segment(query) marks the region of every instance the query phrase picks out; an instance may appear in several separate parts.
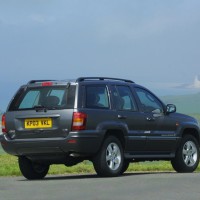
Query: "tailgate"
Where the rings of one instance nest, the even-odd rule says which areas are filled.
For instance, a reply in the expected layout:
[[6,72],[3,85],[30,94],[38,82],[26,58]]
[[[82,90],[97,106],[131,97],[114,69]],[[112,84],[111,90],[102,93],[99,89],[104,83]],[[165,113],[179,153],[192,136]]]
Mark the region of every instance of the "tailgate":
[[73,109],[64,109],[66,110],[61,110],[57,111],[51,110],[44,112],[36,113],[38,112],[32,111],[8,112],[6,115],[6,119],[10,119],[9,120],[6,124],[7,124],[8,135],[13,139],[23,139],[44,138],[66,137],[69,131],[71,128]]

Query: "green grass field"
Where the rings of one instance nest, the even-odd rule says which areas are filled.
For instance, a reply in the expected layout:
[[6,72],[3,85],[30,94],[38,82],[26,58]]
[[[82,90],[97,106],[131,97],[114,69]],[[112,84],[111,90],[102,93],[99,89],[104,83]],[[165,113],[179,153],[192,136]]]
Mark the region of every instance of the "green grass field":
[[[84,162],[72,167],[67,167],[64,165],[53,165],[50,167],[49,174],[53,175],[54,174],[59,174],[57,175],[66,174],[80,174],[95,173],[92,163],[88,161],[84,161]],[[129,172],[134,172],[145,171],[143,172],[150,171],[173,171],[170,162],[158,161],[160,162],[155,161],[157,162],[148,162],[134,163],[130,164],[128,171]],[[1,155],[0,156],[0,176],[21,176],[21,174],[18,166],[17,157],[8,155],[7,154],[3,154]]]
[[[17,157],[6,154],[0,146],[0,176],[21,176],[21,174],[18,165],[18,159]],[[85,161],[81,163],[72,167],[67,167],[64,165],[53,165],[50,167],[49,174],[53,175],[54,174],[60,174],[58,175],[65,174],[78,174],[95,173],[92,163],[88,161]],[[128,167],[128,172],[149,171],[173,171],[170,162],[164,161],[156,161],[154,162],[148,162],[134,163],[130,164],[129,169]]]
[[[168,161],[156,161],[152,162],[149,162],[131,163],[127,171],[128,172],[174,172],[170,162]],[[85,161],[73,167],[67,167],[63,165],[53,165],[50,167],[49,174],[54,175],[76,174],[80,174],[95,173],[92,163],[88,161]],[[0,155],[0,176],[21,176],[21,174],[18,165],[18,161],[17,157],[5,154],[1,154],[3,155]],[[196,171],[199,172],[200,170],[200,166],[199,166]]]
[[2,154],[6,154],[5,153],[1,147],[0,145],[0,155]]

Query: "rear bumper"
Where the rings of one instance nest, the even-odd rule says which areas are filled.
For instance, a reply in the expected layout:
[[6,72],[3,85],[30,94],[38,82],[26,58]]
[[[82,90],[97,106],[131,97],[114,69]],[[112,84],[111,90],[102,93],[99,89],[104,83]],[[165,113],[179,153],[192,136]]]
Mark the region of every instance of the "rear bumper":
[[72,154],[72,153],[80,155],[88,155],[86,156],[94,155],[99,149],[101,145],[103,138],[104,133],[100,132],[96,131],[97,132],[90,132],[82,131],[80,132],[70,132],[68,136],[65,138],[48,138],[26,139],[17,139],[13,140],[9,138],[5,135],[2,136],[1,140],[1,144],[4,150],[5,151],[10,154],[13,155],[19,156],[24,155],[33,155],[56,154]]

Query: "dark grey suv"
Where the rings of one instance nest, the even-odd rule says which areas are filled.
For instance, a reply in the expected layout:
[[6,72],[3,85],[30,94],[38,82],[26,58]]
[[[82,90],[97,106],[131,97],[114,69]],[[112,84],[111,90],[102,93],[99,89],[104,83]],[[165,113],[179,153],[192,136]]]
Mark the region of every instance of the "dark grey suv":
[[170,160],[174,169],[178,172],[192,172],[197,168],[199,161],[200,130],[197,122],[194,118],[181,114],[176,113],[176,107],[172,104],[166,105],[149,90],[129,80],[101,77],[83,77],[73,81],[34,80],[25,85],[21,86],[17,93],[11,101],[6,112],[2,117],[2,127],[3,137],[1,143],[3,148],[7,153],[18,156],[19,160],[19,166],[22,173],[27,179],[40,179],[45,177],[51,164],[64,164],[67,166],[72,166],[84,160],[88,160],[92,161],[97,174],[101,176],[117,176],[125,172],[131,162],[161,160]]

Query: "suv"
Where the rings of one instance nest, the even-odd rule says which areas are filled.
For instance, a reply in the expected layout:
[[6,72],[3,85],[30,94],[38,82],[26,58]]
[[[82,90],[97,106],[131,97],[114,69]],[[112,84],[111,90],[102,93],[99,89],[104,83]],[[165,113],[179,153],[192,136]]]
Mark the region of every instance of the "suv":
[[22,86],[11,101],[6,112],[2,117],[2,129],[3,135],[1,141],[2,147],[7,153],[18,156],[19,167],[23,175],[28,179],[41,179],[45,177],[51,164],[63,164],[67,166],[72,166],[84,160],[88,160],[92,161],[95,170],[99,176],[119,176],[127,170],[130,162],[162,160],[170,160],[174,169],[178,172],[193,172],[197,167],[199,163],[199,155],[200,131],[198,123],[194,118],[181,114],[176,113],[176,107],[172,104],[165,105],[160,99],[147,89],[129,80],[103,77],[83,77],[76,80],[63,81],[37,80],[31,81],[27,84]]

